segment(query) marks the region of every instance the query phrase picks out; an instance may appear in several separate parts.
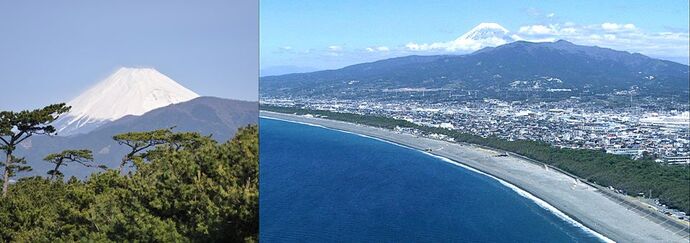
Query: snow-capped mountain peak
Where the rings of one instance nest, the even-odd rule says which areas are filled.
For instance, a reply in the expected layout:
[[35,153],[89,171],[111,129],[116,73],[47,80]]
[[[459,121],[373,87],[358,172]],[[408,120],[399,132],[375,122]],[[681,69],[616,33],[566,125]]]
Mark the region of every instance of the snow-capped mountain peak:
[[496,23],[481,23],[453,41],[455,45],[465,47],[466,50],[477,50],[489,46],[498,46],[515,41],[509,34],[511,32],[502,26]]
[[167,76],[152,68],[120,68],[108,77],[67,103],[72,106],[72,110],[54,123],[60,135],[67,135],[88,132],[105,123],[130,115],[141,115],[154,109],[190,100],[200,96],[196,93],[182,86]]
[[428,51],[443,50],[452,52],[461,51],[475,51],[485,47],[492,47],[501,45],[516,41],[517,36],[511,36],[509,30],[496,23],[481,23],[454,40],[443,42],[438,42],[430,44],[419,44],[411,42],[406,45],[407,48],[414,51]]
[[503,39],[512,41],[512,38],[508,36],[509,31],[502,26],[496,23],[481,23],[476,26],[458,38],[464,40],[473,40],[477,41],[495,38],[499,39]]

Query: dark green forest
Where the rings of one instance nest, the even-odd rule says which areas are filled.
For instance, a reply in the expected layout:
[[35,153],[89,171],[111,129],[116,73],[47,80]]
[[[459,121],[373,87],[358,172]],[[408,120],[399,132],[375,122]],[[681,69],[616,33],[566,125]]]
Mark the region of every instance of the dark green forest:
[[414,128],[426,134],[444,134],[454,139],[458,142],[465,142],[489,147],[511,152],[554,166],[586,180],[605,187],[611,186],[624,191],[627,195],[636,196],[640,193],[647,193],[651,190],[652,196],[658,198],[660,202],[674,208],[690,213],[690,167],[679,165],[664,165],[649,159],[634,160],[625,156],[609,154],[604,151],[596,150],[558,148],[542,142],[522,140],[510,141],[494,137],[483,137],[442,128],[437,128],[417,125],[408,121],[385,117],[296,108],[269,106],[260,106],[261,110],[302,115],[309,114],[323,116],[331,119],[390,129],[397,127]]
[[[18,172],[31,169],[22,158],[14,157],[13,152],[18,144],[27,137],[54,134],[56,129],[48,124],[70,109],[62,103],[31,111],[14,112],[0,111],[0,148],[6,155],[1,158],[4,175],[2,182],[7,188],[0,200],[0,242],[128,242],[132,241],[155,242],[258,242],[258,128],[255,124],[241,128],[231,140],[221,144],[210,137],[191,132],[177,133],[172,128],[145,132],[135,132],[117,135],[112,138],[123,146],[131,148],[131,153],[125,154],[118,168],[108,168],[100,161],[93,161],[92,151],[81,149],[59,151],[47,156],[44,163],[54,164],[54,169],[45,172],[45,176],[17,178]],[[59,168],[68,165],[73,166],[97,167],[101,169],[82,181],[74,177],[65,178]],[[10,184],[7,179],[17,181]]]

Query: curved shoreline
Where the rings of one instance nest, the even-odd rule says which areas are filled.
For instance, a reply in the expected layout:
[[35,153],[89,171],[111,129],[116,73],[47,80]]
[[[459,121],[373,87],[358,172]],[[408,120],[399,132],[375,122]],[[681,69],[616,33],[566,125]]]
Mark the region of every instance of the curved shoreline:
[[495,180],[514,191],[521,196],[526,198],[534,202],[539,206],[552,213],[558,217],[594,236],[605,242],[616,242],[589,227],[570,215],[560,210],[537,196],[534,195],[522,188],[480,170],[452,160],[444,157],[421,151],[422,152],[446,162],[447,162],[474,172],[491,178]]
[[393,145],[416,151],[437,159],[443,162],[452,164],[475,173],[488,177],[495,180],[504,186],[509,188],[520,196],[532,201],[540,207],[548,211],[557,217],[572,225],[581,229],[591,235],[596,237],[604,242],[616,242],[592,229],[576,219],[540,198],[534,195],[522,188],[485,172],[477,168],[472,167],[442,156],[437,155],[412,147],[382,138],[374,137],[357,133],[316,124],[285,119],[270,117],[260,116],[260,118],[270,119],[299,124],[321,128],[340,132],[367,138],[379,141]]
[[[492,178],[555,214],[559,217],[579,227],[604,241],[618,241],[625,242],[632,241],[655,242],[687,242],[687,238],[660,225],[616,203],[592,186],[572,179],[570,175],[546,168],[542,168],[532,162],[512,156],[508,158],[498,158],[485,148],[477,147],[397,133],[390,130],[333,120],[261,111],[261,118],[276,119],[335,130],[375,139],[422,152],[458,166],[483,174]],[[429,152],[425,151],[431,145],[440,146],[440,149]]]

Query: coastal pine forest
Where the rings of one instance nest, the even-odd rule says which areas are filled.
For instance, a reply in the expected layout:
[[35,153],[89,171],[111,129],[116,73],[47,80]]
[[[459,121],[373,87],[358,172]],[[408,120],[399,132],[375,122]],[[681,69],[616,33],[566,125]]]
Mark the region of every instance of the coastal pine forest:
[[[173,132],[172,128],[115,135],[113,139],[129,149],[129,153],[123,155],[118,168],[109,168],[100,161],[94,161],[92,152],[81,148],[55,152],[45,157],[44,163],[50,163],[52,169],[44,172],[44,176],[20,177],[22,171],[32,170],[25,159],[15,155],[16,147],[28,137],[55,135],[55,128],[50,124],[71,108],[63,104],[55,104],[37,110],[16,112],[0,111],[0,148],[4,156],[0,158],[3,174],[3,191],[0,200],[0,242],[126,242],[130,241],[153,242],[256,242],[258,238],[258,129],[256,125],[250,125],[239,129],[233,138],[226,142],[220,143],[207,136],[191,132]],[[69,166],[95,167],[99,170],[85,179],[66,178],[60,169]]]

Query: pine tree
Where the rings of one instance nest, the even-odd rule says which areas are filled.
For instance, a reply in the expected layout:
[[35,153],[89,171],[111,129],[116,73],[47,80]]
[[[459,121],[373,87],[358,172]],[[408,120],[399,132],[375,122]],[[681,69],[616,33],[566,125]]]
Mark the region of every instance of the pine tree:
[[[0,112],[0,149],[5,151],[6,159],[4,164],[3,189],[3,197],[6,197],[10,178],[17,172],[28,168],[24,166],[15,165],[13,153],[19,144],[28,138],[34,135],[52,135],[56,133],[55,128],[49,124],[56,120],[60,115],[69,111],[70,107],[63,103],[46,106],[42,109],[38,109],[31,111],[27,110],[19,112],[4,111]],[[19,159],[17,162],[26,162]]]
[[55,153],[47,155],[44,159],[47,162],[55,164],[55,168],[47,172],[50,176],[50,180],[54,179],[56,175],[63,175],[58,169],[62,166],[67,166],[68,163],[77,163],[82,165],[86,167],[97,167],[103,169],[108,168],[103,165],[99,165],[91,164],[94,162],[93,159],[92,151],[83,149],[81,150],[66,150],[59,153]]
[[122,173],[126,164],[131,161],[135,160],[137,158],[137,154],[145,150],[156,146],[157,145],[169,143],[168,142],[172,134],[171,128],[167,129],[161,129],[152,131],[142,132],[131,132],[114,136],[113,139],[121,145],[127,145],[131,150],[128,154],[123,157],[119,166],[119,172]]

